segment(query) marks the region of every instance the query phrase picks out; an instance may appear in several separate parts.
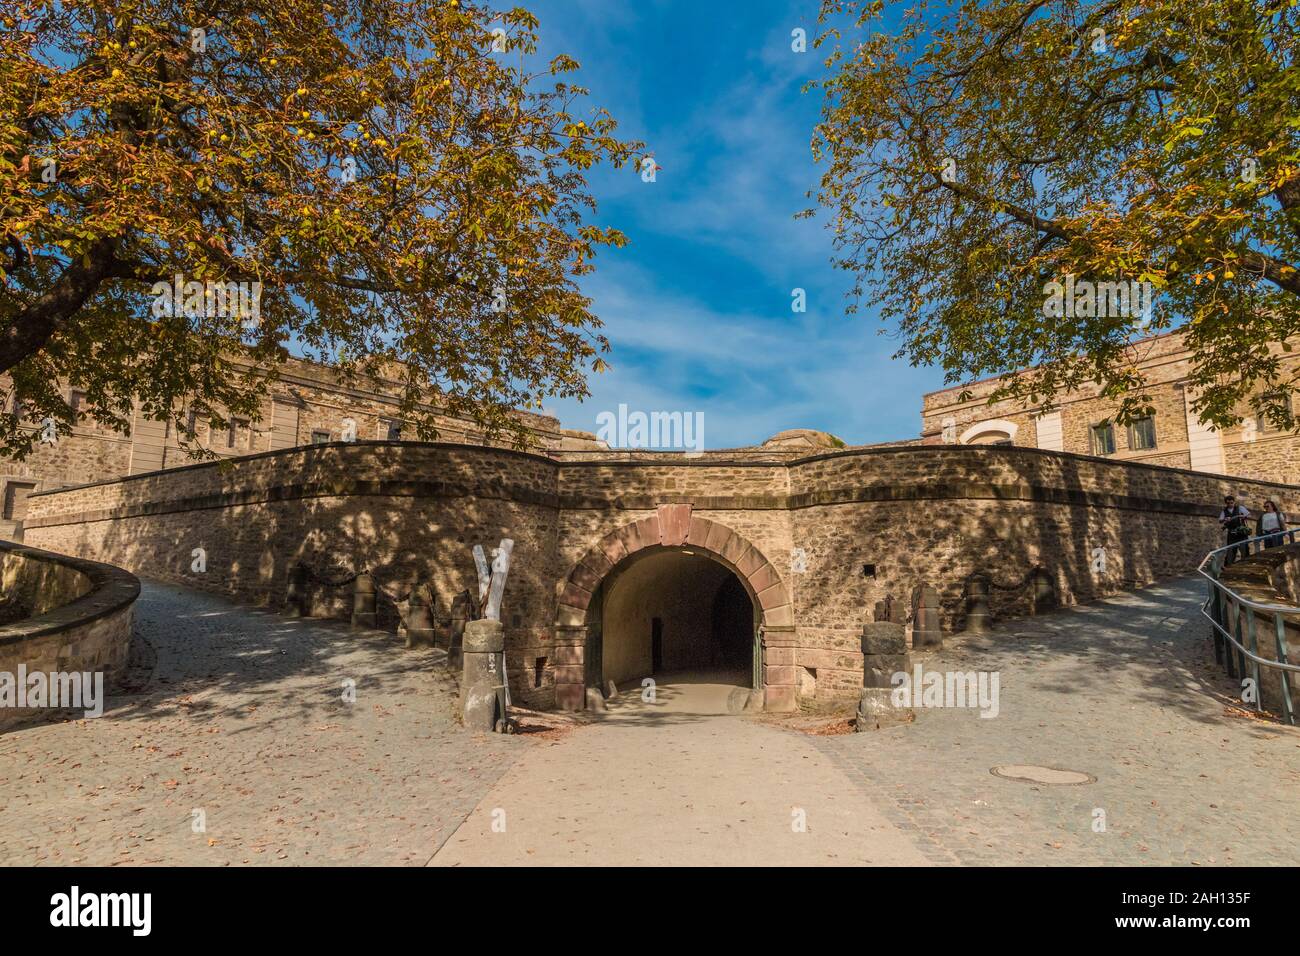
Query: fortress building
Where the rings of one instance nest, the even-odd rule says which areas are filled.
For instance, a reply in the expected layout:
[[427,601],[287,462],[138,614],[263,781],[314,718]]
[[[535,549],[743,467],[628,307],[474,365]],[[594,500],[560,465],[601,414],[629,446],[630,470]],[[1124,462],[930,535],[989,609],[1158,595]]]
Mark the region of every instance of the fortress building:
[[[1096,387],[1062,396],[1052,411],[988,399],[997,384],[996,379],[930,393],[924,397],[922,435],[926,442],[969,445],[1013,445],[1188,469],[1201,472],[1300,484],[1300,435],[1278,430],[1250,403],[1236,409],[1244,421],[1224,433],[1200,424],[1192,408],[1194,392],[1187,382],[1190,357],[1181,333],[1173,332],[1134,343],[1138,367],[1149,381],[1154,414],[1127,427],[1114,423],[1117,402],[1100,396]],[[1300,352],[1281,354],[1284,376],[1288,379],[1300,372]],[[963,391],[969,394],[968,401],[960,401]]]
[[[1294,436],[1207,433],[1192,424],[1181,382],[1187,359],[1176,336],[1153,338],[1146,361],[1160,374],[1153,428],[1114,432],[1103,447],[1086,446],[1108,413],[1095,396],[1067,396],[1053,412],[988,405],[985,385],[965,404],[950,390],[925,397],[922,438],[891,445],[850,447],[827,433],[804,429],[779,433],[761,446],[690,454],[611,449],[544,416],[529,416],[535,447],[522,451],[484,445],[466,424],[448,420],[444,442],[406,441],[382,382],[372,390],[338,388],[324,369],[301,362],[286,375],[261,426],[237,425],[202,439],[230,462],[194,462],[176,452],[167,428],[139,421],[130,437],[78,432],[18,467],[4,481],[26,484],[10,518],[29,546],[120,566],[143,576],[216,592],[248,604],[384,628],[454,651],[463,622],[476,614],[478,581],[472,548],[515,542],[502,610],[508,680],[514,699],[541,707],[583,708],[589,689],[688,670],[726,670],[763,707],[788,711],[803,702],[857,697],[863,677],[863,626],[878,603],[934,599],[945,632],[1095,598],[1187,572],[1219,541],[1218,507],[1230,489],[1252,506],[1270,496],[1288,513],[1300,513]],[[344,418],[356,422],[356,441],[341,441]]]

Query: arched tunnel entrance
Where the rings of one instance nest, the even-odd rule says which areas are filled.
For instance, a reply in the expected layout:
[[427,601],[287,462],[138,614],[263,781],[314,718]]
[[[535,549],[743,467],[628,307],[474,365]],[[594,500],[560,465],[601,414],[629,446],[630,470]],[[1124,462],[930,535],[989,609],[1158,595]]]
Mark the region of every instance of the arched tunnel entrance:
[[730,567],[685,547],[654,547],[628,557],[605,576],[588,606],[585,672],[587,686],[605,688],[611,680],[621,688],[637,684],[647,677],[660,681],[666,677],[678,683],[709,682],[752,688],[758,686],[757,645],[759,610],[742,581]]

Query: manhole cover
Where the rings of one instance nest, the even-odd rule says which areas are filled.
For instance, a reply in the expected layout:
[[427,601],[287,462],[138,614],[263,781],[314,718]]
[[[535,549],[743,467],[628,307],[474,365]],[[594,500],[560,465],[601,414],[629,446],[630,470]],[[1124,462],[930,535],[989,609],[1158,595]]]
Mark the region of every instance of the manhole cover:
[[991,773],[996,776],[1026,782],[1053,785],[1078,785],[1096,782],[1096,778],[1085,772],[1060,768],[1032,765],[1005,765],[992,768]]

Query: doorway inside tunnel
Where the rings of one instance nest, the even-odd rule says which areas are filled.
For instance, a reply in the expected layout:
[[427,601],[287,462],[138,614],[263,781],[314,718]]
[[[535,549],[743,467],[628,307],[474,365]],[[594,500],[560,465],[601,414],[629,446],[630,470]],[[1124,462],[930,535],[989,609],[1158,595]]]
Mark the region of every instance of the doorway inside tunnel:
[[690,548],[657,547],[637,552],[608,573],[596,591],[588,610],[588,642],[584,659],[587,685],[605,688],[611,680],[621,688],[634,685],[648,677],[658,679],[668,676],[680,683],[718,683],[747,688],[756,688],[759,608],[733,569]]

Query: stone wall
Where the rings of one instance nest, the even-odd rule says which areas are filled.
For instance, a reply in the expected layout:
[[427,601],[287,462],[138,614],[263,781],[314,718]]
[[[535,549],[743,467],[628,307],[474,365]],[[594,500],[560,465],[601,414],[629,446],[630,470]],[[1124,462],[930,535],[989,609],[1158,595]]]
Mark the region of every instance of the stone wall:
[[[283,604],[289,570],[299,560],[330,574],[370,568],[381,588],[394,588],[416,571],[434,583],[442,615],[457,592],[477,593],[471,546],[513,537],[516,545],[502,613],[513,693],[530,704],[553,704],[558,673],[566,684],[580,679],[584,607],[612,563],[637,547],[660,546],[655,516],[667,505],[689,505],[687,523],[699,532],[682,543],[737,570],[752,597],[781,592],[780,607],[765,607],[764,681],[791,703],[796,686],[802,696],[856,697],[862,675],[861,626],[886,593],[903,602],[921,581],[939,590],[946,628],[963,627],[966,585],[975,574],[988,576],[994,620],[1031,612],[1030,575],[1037,569],[1051,581],[1061,604],[1083,601],[1190,571],[1219,538],[1216,514],[1229,487],[1250,502],[1271,496],[1286,510],[1300,515],[1300,488],[1248,482],[1186,471],[1014,448],[918,446],[850,450],[791,460],[730,460],[724,452],[689,458],[659,454],[620,458],[538,455],[463,445],[359,442],[287,450],[37,495],[31,499],[27,539],[56,550],[116,562],[143,575],[219,592],[247,603],[275,608]],[[206,571],[192,571],[196,547],[205,549]],[[610,557],[590,558],[603,541],[612,541]]]
[[[0,624],[0,672],[16,682],[22,666],[27,674],[41,673],[104,672],[104,687],[111,687],[127,661],[132,630],[133,604],[140,590],[137,578],[118,568],[0,541],[0,595],[3,599],[4,624]],[[0,706],[0,731],[37,718],[51,715],[49,710]]]
[[[361,375],[347,382],[336,369],[293,357],[277,369],[278,376],[259,411],[259,420],[237,421],[234,428],[208,422],[179,409],[176,417],[185,428],[192,426],[193,438],[179,432],[176,421],[150,422],[137,413],[128,434],[117,433],[95,422],[82,395],[76,400],[81,419],[71,432],[60,434],[54,444],[38,443],[23,462],[0,461],[0,537],[23,541],[22,498],[28,488],[40,491],[194,464],[196,451],[214,458],[236,458],[262,452],[343,439],[346,424],[350,422],[358,440],[385,440],[388,422],[400,422],[402,385],[394,379],[373,379]],[[538,449],[557,448],[561,442],[558,419],[518,410],[514,413]],[[471,422],[444,414],[433,416],[440,441],[488,444],[479,429]],[[14,408],[9,377],[0,375],[0,395]],[[61,391],[71,405],[76,391],[65,381]],[[41,423],[31,419],[23,424],[30,431],[36,431]],[[408,425],[405,438],[415,438]]]

